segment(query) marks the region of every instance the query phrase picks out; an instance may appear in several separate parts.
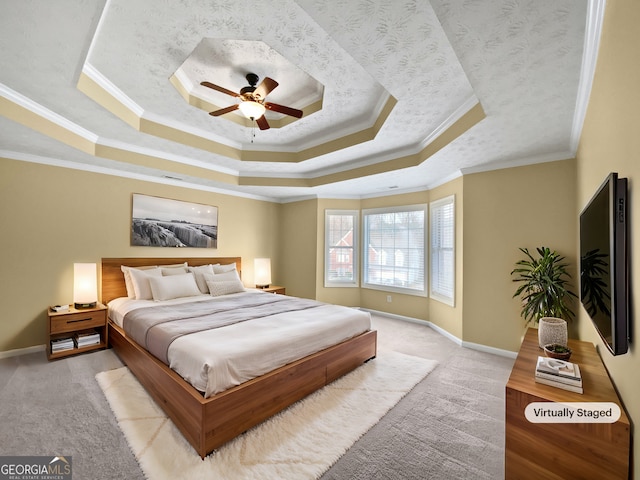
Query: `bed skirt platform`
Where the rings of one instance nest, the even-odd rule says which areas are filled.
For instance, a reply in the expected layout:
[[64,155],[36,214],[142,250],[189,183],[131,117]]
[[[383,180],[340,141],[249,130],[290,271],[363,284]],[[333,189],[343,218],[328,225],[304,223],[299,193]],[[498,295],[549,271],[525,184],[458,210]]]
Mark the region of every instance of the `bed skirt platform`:
[[377,342],[377,331],[370,331],[289,364],[213,396],[206,398],[166,365],[154,357],[136,343],[128,339],[121,328],[109,321],[109,342],[117,354],[182,433],[202,458],[220,446],[296,402],[358,367],[368,360],[376,356]]

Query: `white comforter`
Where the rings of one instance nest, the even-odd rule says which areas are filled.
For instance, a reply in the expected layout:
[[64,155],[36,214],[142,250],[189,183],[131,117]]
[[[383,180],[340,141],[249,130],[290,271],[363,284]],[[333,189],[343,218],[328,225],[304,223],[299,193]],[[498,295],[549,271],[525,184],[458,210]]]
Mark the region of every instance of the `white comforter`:
[[[215,329],[183,336],[173,341],[168,351],[169,366],[208,397],[294,361],[334,345],[369,330],[371,325],[369,313],[347,307],[324,304],[316,308],[279,314],[251,320]],[[211,296],[204,295],[197,297],[161,302],[120,298],[109,302],[109,316],[120,327],[125,314],[131,310],[165,304],[178,304],[190,301],[211,300]],[[219,297],[227,300],[233,296],[250,295],[273,295],[255,290]]]

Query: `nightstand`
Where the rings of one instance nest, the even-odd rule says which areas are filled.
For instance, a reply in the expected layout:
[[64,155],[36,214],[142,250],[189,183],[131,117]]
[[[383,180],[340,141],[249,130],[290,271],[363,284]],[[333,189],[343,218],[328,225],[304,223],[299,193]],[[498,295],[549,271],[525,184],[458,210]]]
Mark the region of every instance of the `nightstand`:
[[282,286],[277,286],[273,285],[271,286],[266,288],[260,289],[266,292],[277,294],[285,295],[286,293],[286,288]]
[[48,360],[50,360],[108,347],[107,309],[105,305],[98,303],[95,308],[77,309],[71,306],[67,311],[58,312],[48,309],[47,334],[47,343],[46,347]]

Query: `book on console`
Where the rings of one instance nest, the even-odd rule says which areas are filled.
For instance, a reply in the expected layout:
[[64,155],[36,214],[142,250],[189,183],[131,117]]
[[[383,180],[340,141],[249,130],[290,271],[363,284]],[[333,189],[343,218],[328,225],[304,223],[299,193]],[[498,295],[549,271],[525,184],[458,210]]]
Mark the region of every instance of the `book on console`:
[[572,383],[582,383],[582,378],[579,366],[577,364],[565,361],[553,359],[546,357],[539,356],[536,368],[536,376]]
[[557,381],[537,376],[535,378],[535,382],[542,384],[558,388],[577,393],[582,394],[584,393],[582,385],[576,385]]

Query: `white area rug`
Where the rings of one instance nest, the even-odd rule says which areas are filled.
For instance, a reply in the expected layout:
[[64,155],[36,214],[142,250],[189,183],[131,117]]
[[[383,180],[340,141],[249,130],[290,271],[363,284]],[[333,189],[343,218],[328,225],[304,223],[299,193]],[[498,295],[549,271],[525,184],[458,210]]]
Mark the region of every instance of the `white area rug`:
[[318,478],[388,411],[437,365],[435,361],[388,351],[378,353],[378,357],[306,398],[226,444],[202,460],[126,367],[99,373],[96,377],[142,470],[149,480],[180,479],[206,479],[297,480]]

